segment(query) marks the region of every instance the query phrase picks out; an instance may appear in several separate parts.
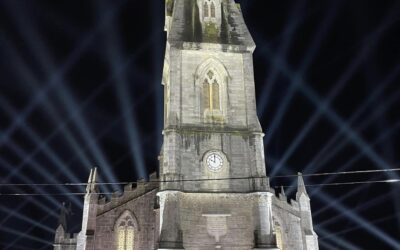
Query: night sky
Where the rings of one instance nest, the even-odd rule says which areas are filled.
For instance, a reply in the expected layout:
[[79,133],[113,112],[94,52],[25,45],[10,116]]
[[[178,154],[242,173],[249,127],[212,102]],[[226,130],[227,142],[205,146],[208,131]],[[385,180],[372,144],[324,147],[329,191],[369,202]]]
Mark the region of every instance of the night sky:
[[[86,183],[90,168],[98,166],[102,181],[112,182],[134,181],[158,170],[157,158],[162,143],[163,97],[161,77],[165,44],[163,0],[0,0],[0,183]],[[388,0],[275,1],[269,0],[241,0],[241,4],[246,23],[257,45],[254,55],[255,79],[259,118],[265,134],[265,153],[272,186],[295,186],[295,178],[273,178],[282,175],[294,174],[300,171],[305,174],[346,171],[399,168],[400,159],[400,81],[400,1]],[[400,183],[376,183],[371,184],[307,187],[312,200],[313,218],[321,249],[396,249],[400,249]],[[69,226],[71,233],[80,231],[82,196],[66,196],[67,193],[84,191],[84,186],[0,186],[0,193],[59,194],[65,195],[15,196],[0,196],[0,249],[52,249],[53,231],[57,226],[61,202],[71,202],[73,211]],[[398,172],[306,177],[306,184],[313,184],[394,179],[400,176]],[[294,197],[293,189],[286,187],[289,197]],[[106,186],[103,191],[113,190],[113,186]]]

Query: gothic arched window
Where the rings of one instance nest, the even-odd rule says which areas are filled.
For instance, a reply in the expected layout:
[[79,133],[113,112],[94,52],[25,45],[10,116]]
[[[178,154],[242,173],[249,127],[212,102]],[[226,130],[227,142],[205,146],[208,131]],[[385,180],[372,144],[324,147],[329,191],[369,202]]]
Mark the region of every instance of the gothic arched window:
[[133,218],[125,213],[124,213],[120,219],[118,221],[115,228],[116,232],[116,240],[117,250],[134,250],[134,237],[135,239],[134,223]]
[[216,14],[216,10],[214,2],[212,2],[211,5],[210,9],[211,11],[211,17],[215,18],[216,16],[215,12]]
[[206,2],[205,1],[203,7],[204,17],[208,17],[209,16],[209,12],[208,3]]
[[196,101],[198,104],[199,118],[203,120],[206,123],[226,123],[228,118],[227,107],[228,95],[227,88],[230,77],[228,72],[223,64],[218,60],[214,58],[208,58],[198,66],[194,75],[197,88]]
[[217,79],[216,74],[212,71],[214,70],[209,70],[206,75],[203,84],[203,106],[205,110],[207,110],[211,111],[218,110],[218,112],[221,108],[220,99],[220,86]]

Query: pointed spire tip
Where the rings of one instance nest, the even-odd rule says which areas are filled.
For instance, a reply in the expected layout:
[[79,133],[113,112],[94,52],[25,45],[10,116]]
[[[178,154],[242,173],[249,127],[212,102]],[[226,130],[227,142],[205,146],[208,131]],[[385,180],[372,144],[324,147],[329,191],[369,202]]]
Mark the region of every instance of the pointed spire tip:
[[284,196],[286,196],[285,191],[283,186],[281,186],[281,192],[280,193]]
[[298,172],[298,188],[297,192],[299,193],[303,193],[307,194],[307,192],[305,186],[304,180],[301,172]]

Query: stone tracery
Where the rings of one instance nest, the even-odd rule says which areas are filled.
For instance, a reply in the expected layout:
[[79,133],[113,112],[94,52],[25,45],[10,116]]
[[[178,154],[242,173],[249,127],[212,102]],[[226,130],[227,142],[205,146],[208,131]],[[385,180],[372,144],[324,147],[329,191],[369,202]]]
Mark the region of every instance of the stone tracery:
[[120,250],[133,250],[134,248],[134,241],[135,231],[134,220],[130,212],[129,211],[125,211],[120,217],[117,221],[115,227],[116,237],[116,241],[117,249]]
[[219,120],[225,117],[226,111],[226,99],[227,101],[226,87],[228,78],[228,73],[225,68],[223,64],[219,61],[213,58],[209,58],[199,65],[196,72],[197,77],[200,85],[203,91],[198,92],[202,94],[200,99],[202,108],[201,110],[206,121],[210,118],[213,120]]

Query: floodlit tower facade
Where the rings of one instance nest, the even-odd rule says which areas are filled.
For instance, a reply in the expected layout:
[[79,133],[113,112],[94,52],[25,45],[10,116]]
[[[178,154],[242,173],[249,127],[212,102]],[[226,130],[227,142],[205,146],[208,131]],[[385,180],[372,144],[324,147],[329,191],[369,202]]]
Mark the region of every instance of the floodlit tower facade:
[[122,193],[115,192],[109,199],[99,195],[96,169],[91,171],[84,201],[82,229],[78,235],[70,235],[66,230],[65,223],[61,221],[55,235],[54,249],[61,250],[125,250],[172,249],[205,250],[215,249],[244,250],[255,249],[318,250],[317,236],[313,229],[310,201],[301,174],[298,179],[298,191],[295,200],[288,201],[283,189],[278,196],[269,184],[264,158],[263,133],[257,116],[252,56],[255,45],[243,19],[240,7],[232,0],[166,0],[165,17],[165,27],[167,39],[162,83],[164,87],[164,115],[163,144],[159,158],[160,164],[159,176],[152,174],[148,183],[140,179],[135,185],[127,184]]
[[[311,215],[310,206],[306,207],[306,198],[300,195],[300,208],[309,210],[299,212],[299,203],[288,204],[286,200],[276,198],[269,186],[265,165],[263,142],[263,135],[256,111],[256,107],[252,55],[255,45],[246,26],[239,6],[232,0],[167,0],[166,5],[166,21],[167,41],[163,79],[165,98],[164,142],[160,158],[160,174],[161,186],[158,194],[160,206],[160,230],[159,249],[212,249],[216,248],[231,249],[318,249],[318,244],[311,244],[308,235],[317,241],[310,221],[307,215]],[[296,210],[295,216],[289,221],[290,215],[285,214],[291,209]]]

